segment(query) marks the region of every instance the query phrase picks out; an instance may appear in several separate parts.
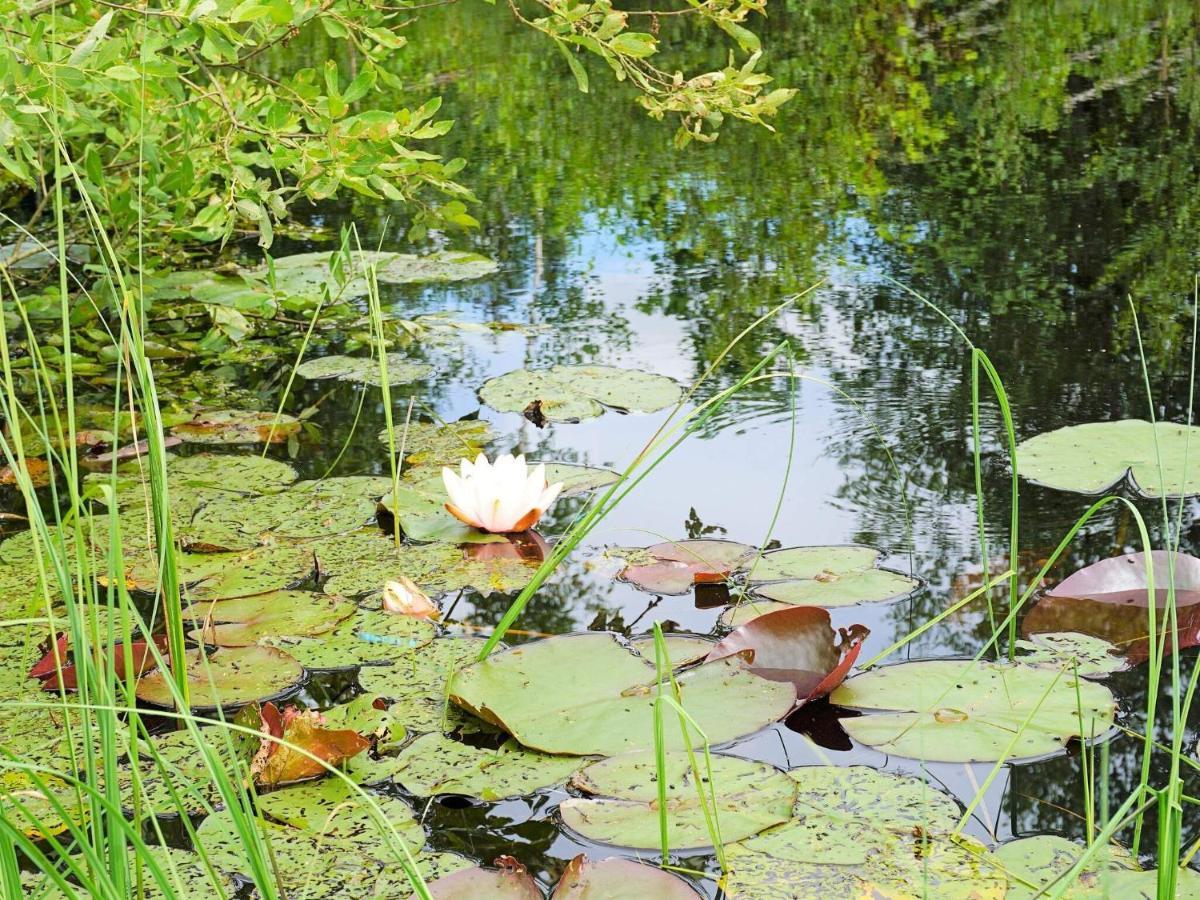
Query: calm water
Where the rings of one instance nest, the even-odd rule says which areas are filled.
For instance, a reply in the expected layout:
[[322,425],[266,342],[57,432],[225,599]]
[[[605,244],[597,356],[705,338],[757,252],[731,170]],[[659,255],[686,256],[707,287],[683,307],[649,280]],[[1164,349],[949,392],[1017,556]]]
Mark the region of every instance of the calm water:
[[[778,80],[801,90],[770,134],[730,126],[715,146],[671,150],[671,126],[652,123],[594,68],[592,96],[577,93],[557,53],[493,8],[475,5],[428,11],[413,32],[412,104],[438,92],[456,126],[440,149],[470,161],[462,177],[478,193],[479,232],[445,240],[498,258],[500,275],[468,286],[390,290],[396,313],[448,312],[470,322],[504,321],[534,328],[468,337],[463,349],[417,351],[439,366],[435,389],[419,396],[444,420],[479,413],[502,435],[492,449],[622,468],[656,429],[662,415],[617,415],[539,430],[519,416],[481,410],[474,391],[486,378],[522,366],[593,362],[648,369],[691,383],[741,329],[792,292],[812,287],[804,299],[739,345],[706,392],[729,383],[778,343],[788,342],[807,381],[759,383],[729,404],[705,434],[688,442],[594,533],[591,543],[531,604],[521,627],[549,633],[604,626],[642,634],[654,619],[707,633],[716,617],[685,598],[655,599],[590,571],[586,563],[606,546],[714,534],[754,544],[868,543],[887,550],[890,564],[925,578],[928,587],[903,604],[834,611],[835,626],[861,621],[873,630],[863,655],[871,656],[979,585],[967,348],[947,321],[895,285],[899,281],[935,301],[992,359],[1008,385],[1020,439],[1067,424],[1147,415],[1128,297],[1140,308],[1156,414],[1180,420],[1186,416],[1188,307],[1198,261],[1197,123],[1200,99],[1186,11],[1148,12],[1140,4],[976,3],[946,26],[902,3],[774,3],[765,39]],[[579,846],[545,821],[554,793],[530,801],[434,810],[434,844],[484,858],[509,851],[537,870],[556,873]],[[988,840],[1048,830],[1081,836],[1081,785],[1075,758],[1009,767],[987,792],[970,830]],[[783,764],[862,762],[896,772],[917,772],[921,764],[850,746],[827,709],[812,728],[823,747],[781,725],[739,745],[737,752]],[[1090,500],[1022,484],[1020,569],[1031,575]],[[321,438],[305,445],[297,463],[305,475],[322,473],[347,437],[357,398],[354,387],[300,386],[289,412],[318,401]],[[987,521],[996,570],[1006,567],[1009,481],[995,406],[989,398],[985,414]],[[358,224],[363,244],[403,250],[401,210],[364,202],[309,211],[313,225]],[[989,635],[985,605],[970,606],[905,649],[912,656],[973,654]],[[1109,555],[1138,549],[1128,515],[1114,508],[1088,525],[1056,575]],[[375,391],[337,475],[386,471],[387,461],[375,437],[383,422]],[[1110,791],[1118,803],[1137,780],[1138,746],[1118,737],[1110,745]],[[929,765],[929,777],[968,800],[990,767]],[[1125,724],[1140,730],[1145,674],[1135,670],[1110,681],[1129,711]],[[457,607],[475,625],[495,622],[509,598],[493,597]],[[689,56],[721,61],[720,51],[685,33]],[[243,376],[269,396],[280,374],[273,369]],[[1196,553],[1200,530],[1191,525],[1183,545]],[[332,246],[284,242],[276,252]],[[786,469],[795,401],[794,464]],[[782,494],[782,515],[768,535],[773,510]],[[888,468],[887,443],[902,478]]]

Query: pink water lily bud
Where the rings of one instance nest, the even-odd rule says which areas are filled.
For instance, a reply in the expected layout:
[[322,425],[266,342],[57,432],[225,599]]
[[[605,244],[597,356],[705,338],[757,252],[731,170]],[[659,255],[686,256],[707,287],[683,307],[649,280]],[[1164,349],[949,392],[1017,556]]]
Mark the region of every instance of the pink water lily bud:
[[413,582],[402,575],[396,580],[387,582],[383,590],[381,604],[383,611],[394,614],[426,619],[438,617],[439,611],[433,601]]
[[454,516],[467,525],[492,533],[508,533],[525,531],[533,527],[544,513],[556,500],[563,487],[561,483],[548,486],[544,463],[530,469],[524,456],[501,455],[491,464],[481,452],[474,462],[462,459],[459,473],[444,467],[442,473],[449,500],[444,506]]

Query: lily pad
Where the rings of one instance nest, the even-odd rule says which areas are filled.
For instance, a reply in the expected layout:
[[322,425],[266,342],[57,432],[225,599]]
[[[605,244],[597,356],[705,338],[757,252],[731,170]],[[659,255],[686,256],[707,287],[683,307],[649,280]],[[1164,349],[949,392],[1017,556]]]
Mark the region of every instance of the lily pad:
[[467,795],[488,801],[528,795],[538,790],[564,783],[579,764],[578,758],[548,755],[527,750],[510,740],[495,750],[475,747],[446,737],[439,733],[430,733],[420,737],[401,751],[393,776],[409,793],[421,797],[443,794]]
[[315,567],[312,549],[305,545],[281,545],[265,546],[235,553],[207,554],[187,554],[181,570],[181,579],[191,584],[186,593],[189,600],[219,600],[244,597],[293,586],[312,577]]
[[877,567],[882,553],[871,547],[848,545],[797,547],[782,549],[763,554],[758,560],[747,564],[746,584],[753,594],[762,599],[792,604],[832,608],[896,600],[910,595],[922,585],[920,581],[901,573]]
[[917,895],[980,900],[1004,897],[1006,882],[982,845],[970,838],[951,836],[959,811],[957,804],[919,779],[879,772],[865,767],[810,766],[790,771],[799,788],[793,819],[729,847],[726,852],[731,871],[721,884],[729,897],[741,900],[875,896],[902,897]]
[[[369,855],[386,844],[385,834],[360,790],[340,778],[331,776],[322,779],[284,788],[261,795],[257,800],[260,811],[277,822],[316,836],[344,842]],[[386,820],[408,847],[415,852],[425,843],[425,831],[411,807],[398,797],[371,793],[371,797],[381,809]]]
[[300,482],[287,490],[255,497],[220,496],[207,502],[182,531],[182,539],[186,544],[233,551],[247,549],[264,543],[330,536],[360,529],[374,518],[377,498],[390,489],[390,479],[370,477],[330,479],[325,482]]
[[59,803],[76,824],[83,824],[87,814],[87,794],[65,780],[39,771],[40,786],[28,772],[18,769],[0,772],[0,815],[17,830],[29,838],[40,839],[62,834],[70,825],[54,804]]
[[581,853],[569,862],[551,896],[551,900],[644,900],[649,897],[655,900],[697,900],[701,895],[681,878],[653,866],[618,857],[611,857],[594,863]]
[[398,452],[403,445],[406,463],[416,466],[432,466],[455,465],[461,458],[474,459],[493,438],[492,426],[485,420],[474,419],[457,421],[441,424],[419,422],[399,423],[393,427],[391,434],[385,429],[379,433],[379,440],[386,445],[394,445]]
[[524,866],[511,857],[501,857],[496,860],[498,868],[473,867],[455,872],[428,885],[430,896],[437,900],[473,900],[484,897],[494,900],[543,900],[542,890]]
[[697,583],[723,582],[754,550],[751,546],[732,541],[713,539],[698,539],[659,543],[630,554],[628,564],[618,573],[617,578],[649,593],[668,595],[689,594]]
[[[558,808],[565,824],[591,841],[641,849],[653,849],[660,846],[659,801],[655,754],[650,750],[620,755],[586,766],[572,779],[572,786],[590,797],[565,799]],[[767,764],[716,754],[711,756],[712,778],[711,783],[701,755],[696,757],[700,765],[700,784],[707,802],[711,802],[710,791],[715,789],[715,807],[722,843],[743,839],[790,819],[797,789],[795,782],[784,773]],[[678,751],[667,754],[668,836],[672,850],[686,850],[712,846],[713,840],[708,829],[687,752]]]
[[1177,607],[1177,635],[1169,634],[1164,607],[1158,609],[1153,639],[1151,633],[1147,607],[1086,599],[1043,595],[1028,611],[1020,626],[1026,635],[1071,632],[1085,634],[1109,643],[1120,651],[1131,666],[1148,661],[1152,639],[1157,642],[1162,632],[1167,631],[1165,649],[1168,654],[1178,647],[1184,649],[1195,646],[1200,642],[1200,603]]
[[1105,640],[1074,632],[1035,634],[1028,640],[1016,641],[1016,648],[1024,653],[1016,658],[1020,664],[1076,672],[1083,677],[1101,677],[1125,669],[1127,662],[1120,654],[1119,649]]
[[1051,488],[1085,494],[1100,494],[1124,482],[1137,494],[1149,498],[1172,496],[1200,494],[1200,466],[1196,455],[1200,444],[1200,427],[1131,419],[1107,422],[1096,422],[1066,427],[1036,436],[1020,443],[1017,448],[1018,472],[1030,481]]
[[374,266],[377,281],[381,284],[401,284],[451,282],[483,278],[499,270],[496,262],[479,254],[463,251],[443,250],[424,255],[418,255],[384,251],[354,250],[337,256],[339,271],[335,276],[331,262],[336,255],[328,251],[318,251],[285,256],[273,260],[276,289],[288,293],[306,294],[317,293],[327,285],[332,296],[344,299],[366,296],[368,292],[367,269]]
[[600,365],[577,366],[557,366],[542,370],[520,369],[488,380],[479,390],[480,401],[498,411],[524,413],[534,422],[576,422],[601,415],[606,407],[621,412],[654,412],[676,403],[682,395],[682,388],[667,376]]
[[329,669],[352,668],[371,663],[389,662],[398,656],[426,644],[434,638],[436,626],[430,621],[407,616],[395,615],[373,610],[358,609],[331,630],[316,636],[273,635],[259,639],[262,644],[280,648],[293,656],[308,669]]
[[[1086,599],[1121,605],[1148,607],[1150,602],[1145,553],[1139,552],[1106,559],[1080,569],[1046,592],[1047,596]],[[1166,608],[1173,577],[1176,606],[1200,605],[1200,559],[1187,554],[1157,550],[1151,552],[1151,570],[1153,575],[1155,599],[1160,610]]]
[[[188,682],[191,710],[197,711],[234,708],[250,702],[277,699],[292,692],[303,679],[305,669],[289,654],[275,648],[259,646],[221,648],[206,658],[198,658],[198,652],[190,652],[186,673]],[[138,683],[136,693],[139,700],[151,704],[169,708],[175,705],[169,685],[170,674],[159,669],[146,675]]]
[[[715,647],[715,642],[705,638],[670,634],[663,637],[670,664],[674,669],[692,664],[704,658]],[[634,649],[651,663],[655,662],[656,653],[655,640],[653,634],[632,639],[630,643]]]
[[728,628],[735,628],[743,625],[763,615],[780,610],[795,608],[793,604],[762,600],[755,600],[744,595],[738,602],[724,610],[718,620],[719,625]]
[[712,648],[705,659],[712,660],[739,655],[755,674],[773,681],[784,681],[793,684],[800,700],[810,700],[827,694],[843,681],[857,658],[863,641],[870,632],[860,624],[841,630],[841,636],[834,632],[829,613],[821,607],[796,607],[779,610],[756,618],[733,631]]
[[[510,733],[525,746],[550,753],[611,755],[652,746],[652,708],[655,691],[655,669],[649,662],[619,644],[613,634],[592,633],[544,639],[507,650],[457,672],[450,683],[450,700]],[[796,698],[792,686],[768,681],[752,674],[739,660],[720,660],[689,670],[678,678],[685,707],[714,745],[754,732],[788,714]],[[680,748],[681,736],[677,729],[666,729],[667,748]]]
[[[377,359],[370,357],[351,357],[334,355],[306,360],[296,368],[296,373],[309,380],[320,380],[334,378],[343,381],[379,386],[381,382],[380,364]],[[389,385],[406,384],[420,380],[433,372],[433,367],[425,363],[413,362],[398,354],[387,354],[387,375]]]
[[1101,736],[1114,724],[1115,704],[1112,693],[1104,686],[1060,672],[1028,666],[951,660],[931,660],[895,664],[855,676],[832,693],[831,702],[837,705],[884,712],[841,720],[842,727],[856,740],[887,753],[918,759],[952,762],[970,762],[1037,757],[1062,750],[1072,738]]
[[189,636],[196,641],[224,647],[243,647],[258,643],[264,638],[286,636],[309,637],[331,631],[341,622],[351,617],[358,610],[354,604],[340,598],[317,593],[285,590],[242,598],[195,603],[183,610],[184,623],[194,627]]
[[135,799],[132,773],[125,762],[119,773],[119,781],[126,808],[132,810],[137,799],[144,814],[162,816],[183,814],[201,815],[220,808],[224,801],[198,741],[203,743],[230,775],[231,781],[238,782],[238,759],[243,766],[250,760],[238,757],[245,747],[238,732],[225,732],[219,725],[200,729],[199,739],[188,730],[176,731],[153,737],[150,742],[141,744],[138,755],[140,790]]
[[[1073,867],[1082,854],[1084,848],[1065,837],[1047,834],[1028,837],[1007,842],[996,849],[994,855],[1006,872],[1013,876],[1006,900],[1030,900],[1037,896],[1044,896],[1044,890],[1052,885],[1066,887],[1054,884]],[[1141,869],[1127,850],[1117,845],[1109,845],[1108,849],[1101,849],[1089,862],[1074,885],[1069,888],[1063,896],[1079,899],[1086,897],[1128,897],[1133,895],[1113,892],[1111,878],[1116,871]],[[1037,886],[1032,889],[1022,881]]]
[[302,423],[293,416],[271,412],[226,409],[221,410],[198,412],[191,421],[175,425],[172,429],[172,434],[190,443],[228,445],[286,442],[289,437],[299,432]]

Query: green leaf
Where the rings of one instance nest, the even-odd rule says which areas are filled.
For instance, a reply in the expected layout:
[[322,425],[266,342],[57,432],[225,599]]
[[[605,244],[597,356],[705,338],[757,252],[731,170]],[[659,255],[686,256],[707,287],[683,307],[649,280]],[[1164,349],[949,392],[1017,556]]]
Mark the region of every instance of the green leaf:
[[565,43],[560,40],[556,42],[557,48],[566,60],[571,71],[576,80],[578,88],[582,93],[589,93],[589,85],[587,71],[583,65]]
[[651,34],[634,32],[623,32],[608,42],[608,46],[615,52],[623,55],[638,58],[646,58],[653,55],[657,49],[656,40]]
[[67,64],[73,66],[79,66],[92,54],[98,45],[105,38],[116,10],[109,10],[102,15],[91,27],[80,42],[68,57]]
[[115,65],[105,70],[105,75],[109,78],[119,81],[127,82],[138,81],[141,77],[141,73],[133,67],[128,65]]

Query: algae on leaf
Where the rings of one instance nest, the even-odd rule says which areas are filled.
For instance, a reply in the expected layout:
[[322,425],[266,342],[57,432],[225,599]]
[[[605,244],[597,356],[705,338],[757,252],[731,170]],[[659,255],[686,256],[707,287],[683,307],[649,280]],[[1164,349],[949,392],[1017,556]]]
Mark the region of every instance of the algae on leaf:
[[528,750],[509,740],[496,749],[480,748],[446,737],[438,732],[420,736],[400,752],[392,777],[409,793],[422,797],[444,794],[466,795],[489,801],[532,794],[536,791],[564,783],[580,764],[577,757],[549,755]]

